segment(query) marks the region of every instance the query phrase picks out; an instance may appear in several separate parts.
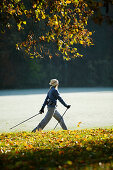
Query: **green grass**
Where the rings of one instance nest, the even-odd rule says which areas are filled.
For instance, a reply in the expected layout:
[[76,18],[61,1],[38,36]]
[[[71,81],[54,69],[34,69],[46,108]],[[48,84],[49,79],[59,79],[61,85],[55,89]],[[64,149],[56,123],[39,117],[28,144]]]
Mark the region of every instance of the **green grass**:
[[34,133],[28,132],[3,133],[0,134],[0,169],[37,169],[56,169],[60,170],[60,169],[89,170],[113,170],[113,128],[109,129],[88,129],[61,131],[42,131]]

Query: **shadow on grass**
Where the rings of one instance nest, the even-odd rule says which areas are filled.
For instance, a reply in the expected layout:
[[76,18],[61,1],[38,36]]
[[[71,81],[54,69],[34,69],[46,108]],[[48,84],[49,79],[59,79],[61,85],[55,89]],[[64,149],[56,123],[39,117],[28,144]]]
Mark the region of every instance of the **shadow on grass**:
[[92,168],[98,170],[98,169],[111,170],[113,169],[113,142],[108,143],[106,139],[102,144],[98,144],[96,145],[92,143],[87,145],[91,147],[83,146],[79,146],[76,144],[71,147],[60,147],[48,149],[32,149],[34,148],[27,150],[21,150],[21,152],[17,152],[14,150],[4,153],[0,152],[0,168],[1,170],[10,169],[35,169],[39,170],[48,169],[73,169],[77,170],[86,169],[90,169]]

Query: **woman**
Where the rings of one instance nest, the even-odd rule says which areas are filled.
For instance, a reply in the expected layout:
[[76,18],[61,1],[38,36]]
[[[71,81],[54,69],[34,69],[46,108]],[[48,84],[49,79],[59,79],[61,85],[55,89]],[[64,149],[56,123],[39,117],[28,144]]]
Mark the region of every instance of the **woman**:
[[59,81],[56,79],[52,79],[49,84],[51,85],[50,90],[49,90],[46,98],[40,111],[41,114],[44,113],[44,109],[47,104],[47,106],[48,110],[46,116],[44,118],[32,132],[36,132],[36,130],[41,130],[45,127],[52,117],[53,116],[60,124],[63,130],[67,130],[67,128],[62,117],[59,112],[58,112],[56,108],[57,100],[58,99],[63,105],[69,109],[70,107],[70,105],[67,105],[60,96],[60,95],[57,89],[59,84]]

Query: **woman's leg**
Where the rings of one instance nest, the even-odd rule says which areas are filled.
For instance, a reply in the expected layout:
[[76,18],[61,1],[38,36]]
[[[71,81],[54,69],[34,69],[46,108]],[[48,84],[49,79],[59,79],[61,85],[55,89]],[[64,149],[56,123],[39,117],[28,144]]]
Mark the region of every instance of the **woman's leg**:
[[48,107],[48,110],[46,115],[43,119],[38,125],[35,129],[34,128],[32,132],[36,132],[36,130],[41,130],[45,127],[52,117],[55,110],[55,108],[53,107]]
[[67,128],[64,122],[63,118],[57,110],[55,110],[53,116],[60,124],[60,126],[61,126],[63,130],[67,130]]

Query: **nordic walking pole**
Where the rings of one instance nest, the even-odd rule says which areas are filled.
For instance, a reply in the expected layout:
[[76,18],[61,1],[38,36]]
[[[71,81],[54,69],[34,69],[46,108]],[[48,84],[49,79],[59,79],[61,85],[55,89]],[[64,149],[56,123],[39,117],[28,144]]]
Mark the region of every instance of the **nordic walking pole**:
[[12,129],[21,124],[27,121],[40,114],[40,111],[39,113],[23,121],[16,125],[9,129]]
[[68,107],[63,114],[59,122],[57,122],[57,123],[53,130],[55,130],[55,129],[60,122],[63,117],[68,109]]

